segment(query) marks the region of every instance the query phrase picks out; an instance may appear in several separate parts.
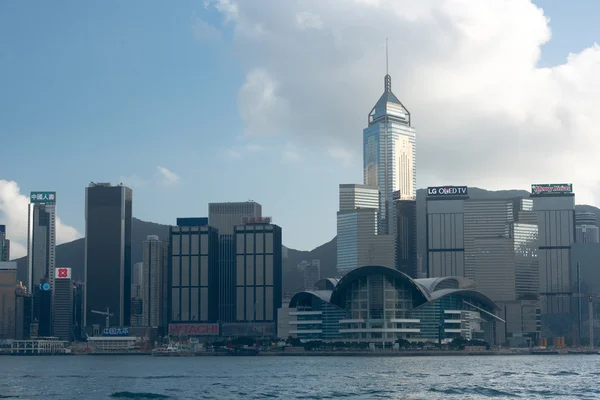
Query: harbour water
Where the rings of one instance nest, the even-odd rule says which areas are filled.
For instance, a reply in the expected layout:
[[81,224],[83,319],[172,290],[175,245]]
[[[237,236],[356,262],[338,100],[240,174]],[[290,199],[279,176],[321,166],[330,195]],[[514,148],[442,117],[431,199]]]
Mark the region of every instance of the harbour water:
[[169,358],[142,356],[0,357],[0,399],[31,399],[270,399],[423,399],[600,399],[600,356],[561,355],[557,356],[521,356],[378,358],[356,357],[199,357]]

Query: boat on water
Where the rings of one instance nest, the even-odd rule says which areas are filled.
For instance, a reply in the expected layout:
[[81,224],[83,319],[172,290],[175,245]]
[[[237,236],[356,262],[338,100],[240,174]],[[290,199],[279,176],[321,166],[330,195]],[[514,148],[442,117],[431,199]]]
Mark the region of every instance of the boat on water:
[[167,346],[162,346],[153,350],[152,351],[152,356],[162,356],[179,357],[194,356],[195,354],[188,348],[176,345],[170,344]]
[[240,347],[231,349],[230,350],[229,354],[235,356],[257,356],[260,352],[260,350],[256,348],[244,347]]

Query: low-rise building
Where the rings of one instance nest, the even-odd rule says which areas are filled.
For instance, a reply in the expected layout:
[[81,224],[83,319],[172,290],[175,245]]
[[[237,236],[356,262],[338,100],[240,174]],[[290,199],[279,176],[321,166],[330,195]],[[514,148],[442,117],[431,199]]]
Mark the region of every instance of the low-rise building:
[[339,280],[323,279],[317,283],[317,290],[297,293],[290,301],[290,320],[290,334],[303,340],[317,340],[392,343],[400,339],[416,342],[424,341],[439,342],[460,338],[467,340],[481,340],[495,344],[495,321],[505,322],[496,313],[500,308],[484,294],[475,290],[473,281],[460,277],[414,279],[393,268],[382,266],[364,266],[350,272]]

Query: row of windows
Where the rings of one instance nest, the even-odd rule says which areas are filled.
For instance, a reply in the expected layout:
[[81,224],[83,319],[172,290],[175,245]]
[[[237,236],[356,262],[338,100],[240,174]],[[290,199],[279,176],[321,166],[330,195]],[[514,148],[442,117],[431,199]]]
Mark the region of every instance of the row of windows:
[[264,287],[238,286],[236,294],[236,313],[237,311],[236,318],[239,321],[271,321],[275,320],[274,308],[273,287]]
[[208,254],[209,249],[208,246],[209,238],[206,233],[201,234],[195,233],[197,234],[183,234],[179,235],[175,234],[171,235],[172,245],[172,255],[191,255]]
[[237,255],[236,268],[237,271],[236,280],[237,285],[258,285],[273,285],[273,255]]
[[183,286],[208,286],[209,265],[208,260],[208,256],[172,256],[172,287]]
[[208,288],[204,287],[202,288],[172,288],[172,317],[173,321],[208,321]]
[[236,250],[237,254],[247,254],[251,253],[264,254],[273,254],[273,232],[256,232],[252,231],[244,234],[236,234]]

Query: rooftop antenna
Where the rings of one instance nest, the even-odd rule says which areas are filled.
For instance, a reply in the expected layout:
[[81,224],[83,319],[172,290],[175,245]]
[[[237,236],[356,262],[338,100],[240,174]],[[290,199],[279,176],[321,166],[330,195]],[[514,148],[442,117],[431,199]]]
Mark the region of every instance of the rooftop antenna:
[[388,38],[386,38],[386,75],[390,74],[389,73],[388,64]]

